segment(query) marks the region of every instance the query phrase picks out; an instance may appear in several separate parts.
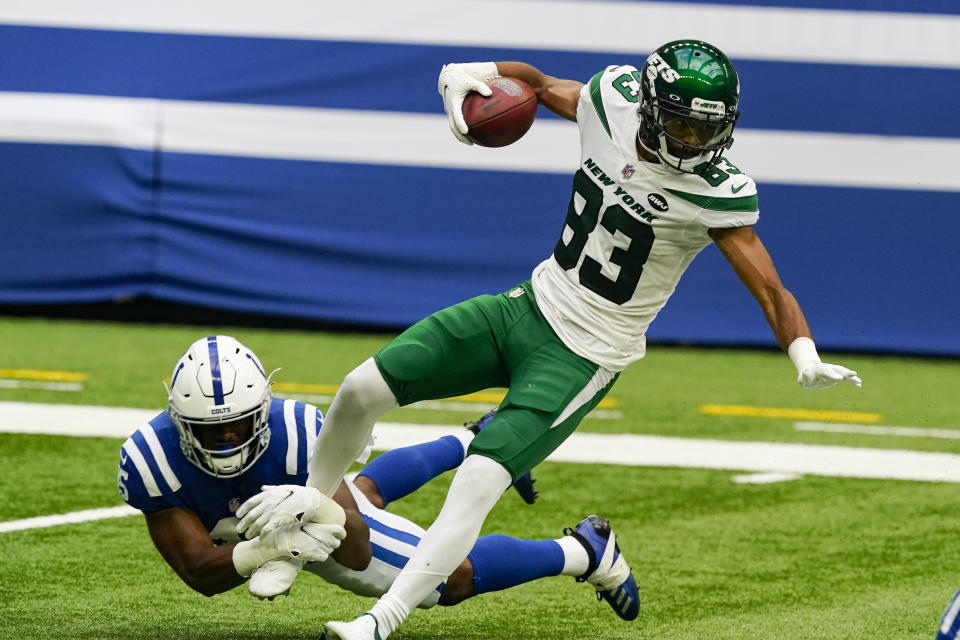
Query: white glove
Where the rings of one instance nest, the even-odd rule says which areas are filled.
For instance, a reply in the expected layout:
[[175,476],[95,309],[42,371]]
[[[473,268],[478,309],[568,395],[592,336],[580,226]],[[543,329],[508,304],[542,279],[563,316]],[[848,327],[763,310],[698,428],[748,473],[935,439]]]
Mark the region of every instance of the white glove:
[[845,380],[857,387],[862,387],[862,380],[857,376],[857,372],[839,365],[823,363],[820,359],[812,339],[805,337],[799,337],[788,346],[788,354],[793,362],[798,373],[798,383],[806,390],[817,390],[829,388]]
[[319,562],[326,561],[332,552],[339,547],[346,534],[344,527],[336,524],[321,524],[312,522],[291,524],[274,529],[264,536],[263,540],[265,545],[276,548],[283,555],[308,561]]
[[839,365],[823,363],[814,363],[799,373],[798,382],[806,390],[817,390],[829,388],[845,380],[849,382],[856,387],[862,387],[862,380],[858,377],[857,372]]
[[465,98],[472,91],[477,92],[486,97],[493,93],[485,82],[500,76],[496,63],[491,62],[482,63],[453,63],[445,65],[441,70],[438,81],[438,92],[443,98],[444,108],[448,116],[451,131],[459,141],[469,145],[473,144],[466,135],[468,128],[462,113],[462,106]]
[[272,545],[264,543],[260,538],[242,541],[235,545],[232,555],[233,564],[238,574],[243,577],[248,577],[261,566],[270,561],[280,558],[283,554]]
[[297,485],[263,485],[262,492],[246,500],[236,512],[236,516],[241,519],[237,526],[237,532],[248,538],[263,536],[277,528],[299,522],[315,522],[342,526],[345,522],[345,514],[341,506],[314,488]]

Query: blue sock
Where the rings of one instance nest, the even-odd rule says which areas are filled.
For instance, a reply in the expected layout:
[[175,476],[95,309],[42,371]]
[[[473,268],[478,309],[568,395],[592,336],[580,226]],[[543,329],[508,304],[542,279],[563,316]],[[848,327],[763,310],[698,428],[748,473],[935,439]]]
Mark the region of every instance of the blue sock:
[[377,457],[360,471],[358,475],[367,476],[376,484],[386,504],[412,493],[432,479],[444,472],[455,468],[461,464],[465,456],[461,442],[455,436],[446,436],[436,440],[421,444],[390,450]]
[[559,575],[563,569],[565,560],[561,547],[553,540],[525,540],[499,534],[480,537],[468,556],[473,568],[474,595],[505,589],[543,577]]

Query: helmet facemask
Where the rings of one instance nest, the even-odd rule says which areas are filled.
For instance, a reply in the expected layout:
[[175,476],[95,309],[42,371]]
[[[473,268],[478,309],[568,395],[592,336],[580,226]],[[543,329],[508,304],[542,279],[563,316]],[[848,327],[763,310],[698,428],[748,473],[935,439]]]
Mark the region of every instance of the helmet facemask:
[[[682,172],[693,173],[695,167],[705,162],[712,162],[733,144],[732,132],[739,116],[738,110],[728,114],[723,103],[707,101],[694,98],[695,108],[687,107],[678,101],[645,96],[640,109],[641,128],[638,136],[645,148],[657,155],[664,164]],[[710,111],[700,110],[706,104]]]
[[[209,475],[220,478],[229,478],[237,476],[252,466],[268,447],[270,438],[268,419],[271,396],[269,390],[260,405],[229,419],[194,419],[181,415],[171,401],[168,411],[180,435],[181,449],[190,462]],[[217,444],[217,433],[243,432],[242,441],[234,445]]]

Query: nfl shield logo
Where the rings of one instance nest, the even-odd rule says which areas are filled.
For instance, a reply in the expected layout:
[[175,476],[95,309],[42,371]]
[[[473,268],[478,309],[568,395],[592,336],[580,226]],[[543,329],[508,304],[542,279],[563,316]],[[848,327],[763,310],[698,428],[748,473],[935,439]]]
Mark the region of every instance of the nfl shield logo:
[[240,505],[240,502],[238,498],[234,497],[230,499],[228,505],[229,511],[232,513],[236,512]]
[[520,296],[525,294],[525,291],[523,287],[518,287],[508,293],[510,298],[516,298]]
[[622,170],[623,179],[627,179],[631,178],[635,171],[634,167],[630,164],[626,164]]

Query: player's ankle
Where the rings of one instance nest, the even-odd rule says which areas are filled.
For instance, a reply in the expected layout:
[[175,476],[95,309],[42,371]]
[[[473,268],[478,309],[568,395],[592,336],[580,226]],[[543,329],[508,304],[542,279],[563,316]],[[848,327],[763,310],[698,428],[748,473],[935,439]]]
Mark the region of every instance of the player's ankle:
[[388,593],[383,595],[368,613],[376,619],[381,638],[384,639],[398,627],[406,618],[410,612],[409,608],[398,598]]

